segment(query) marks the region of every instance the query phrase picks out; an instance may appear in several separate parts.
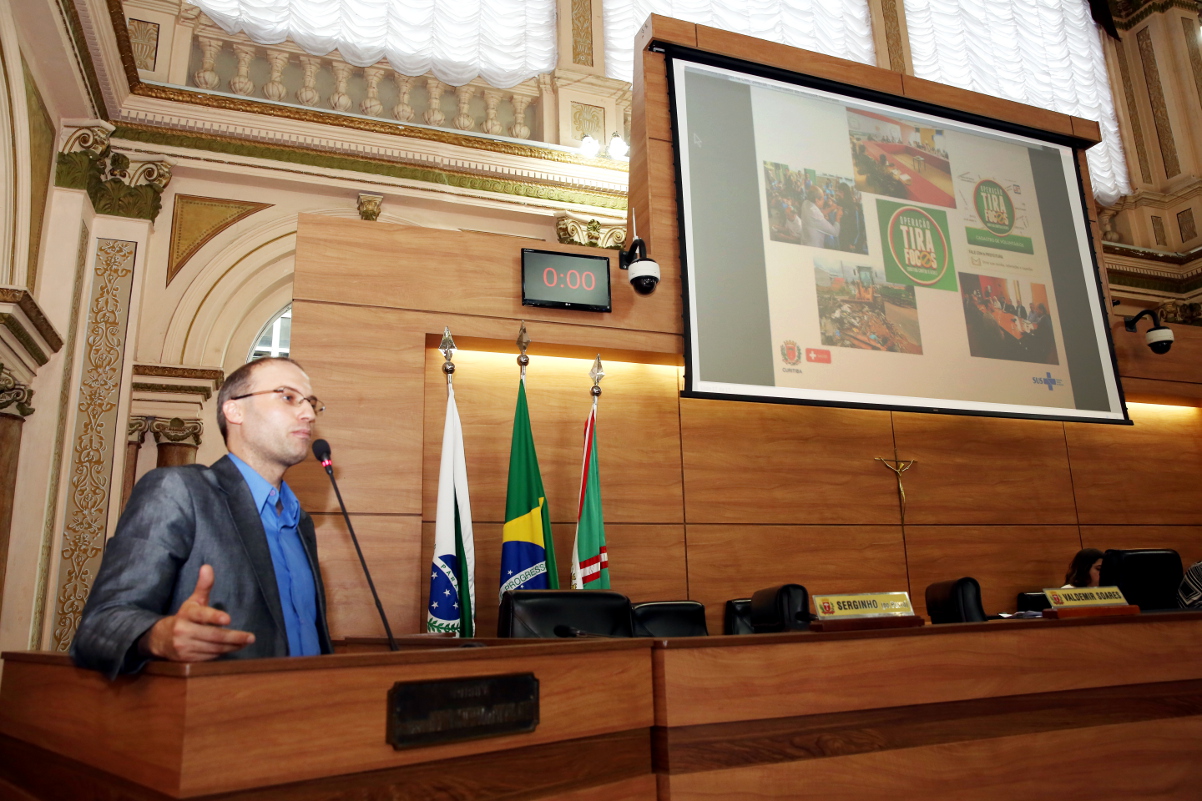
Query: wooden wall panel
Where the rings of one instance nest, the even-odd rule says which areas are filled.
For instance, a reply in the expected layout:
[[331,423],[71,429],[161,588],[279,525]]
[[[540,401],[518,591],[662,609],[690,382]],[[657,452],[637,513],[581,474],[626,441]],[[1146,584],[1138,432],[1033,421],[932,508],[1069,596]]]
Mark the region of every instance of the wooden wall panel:
[[[679,600],[688,598],[684,526],[606,523],[607,550],[610,556],[611,589],[629,597],[633,603],[657,600]],[[473,526],[476,554],[476,623],[478,636],[491,637],[496,635],[500,580],[501,524],[475,522]],[[560,588],[570,589],[570,563],[576,527],[575,523],[560,523],[553,526]],[[432,521],[422,524],[421,565],[424,570],[432,558],[435,525]],[[419,576],[418,607],[419,629],[424,632],[429,589],[428,572]]]
[[674,801],[717,801],[732,798],[789,798],[798,801],[897,801],[901,799],[972,799],[976,801],[1012,801],[1019,798],[1086,798],[1110,801],[1136,799],[1194,799],[1202,776],[1202,763],[1190,757],[1202,732],[1202,717],[1188,717],[1082,729],[1068,729],[1021,736],[974,740],[915,748],[663,777]]
[[892,457],[894,449],[889,412],[839,409],[780,404],[681,399],[681,431],[685,478],[686,519],[690,523],[852,524],[898,524],[900,520],[895,474],[873,457]]
[[[597,440],[606,522],[683,522],[683,510],[677,385],[679,369],[672,366],[606,360],[603,354],[604,379],[598,407]],[[456,400],[462,425],[474,520],[504,523],[510,446],[519,378],[515,346],[513,354],[459,351],[455,356]],[[583,428],[593,400],[590,394],[592,357],[574,359],[540,356],[533,350],[527,372],[526,390],[536,449],[553,522],[576,522],[583,449]],[[443,357],[436,349],[426,351],[426,401],[423,520],[435,518],[446,399]]]
[[1079,423],[1065,424],[1079,518],[1081,525],[1202,525],[1202,494],[1199,490],[1199,479],[1202,474],[1202,410],[1191,407],[1152,406],[1131,404],[1130,411],[1134,426],[1109,426]]
[[908,590],[904,550],[900,526],[780,526],[758,525],[691,525],[686,526],[689,546],[688,572],[690,598],[705,603],[711,634],[721,633],[724,605],[727,600],[748,597],[758,589],[784,583],[801,583],[811,594]]
[[1082,546],[1096,548],[1104,551],[1110,549],[1169,548],[1178,551],[1186,568],[1202,559],[1202,525],[1188,526],[1081,526]]
[[1076,511],[1063,427],[1059,422],[905,413],[893,413],[893,425],[899,459],[918,461],[902,476],[907,499],[906,524],[1076,524]]
[[[459,232],[303,214],[299,218],[294,296],[299,299],[322,300],[337,298],[339,303],[572,323],[579,325],[681,333],[679,274],[665,269],[658,290],[651,296],[638,296],[617,264],[616,251],[471,232]],[[609,256],[613,312],[605,314],[521,306],[521,250],[524,246],[575,254]]]
[[969,576],[977,579],[981,586],[983,605],[987,614],[1016,611],[1016,593],[1060,586],[1069,563],[1082,544],[1077,526],[915,526],[907,524],[905,532],[912,601],[917,614],[926,615],[925,590],[932,583]]
[[[330,441],[339,486],[350,512],[419,514],[421,510],[421,474],[407,465],[421,464],[423,397],[421,377],[425,356],[425,331],[405,325],[402,314],[386,309],[297,300],[293,305],[291,352],[311,376],[314,393],[328,405],[315,424],[315,435]],[[339,511],[328,477],[316,461],[310,458],[288,472],[288,480],[307,512]]]
[[651,206],[648,217],[640,213],[637,229],[638,235],[646,241],[649,256],[661,266],[661,281],[655,295],[674,290],[677,301],[677,331],[683,332],[682,314],[683,306],[680,296],[682,285],[680,278],[682,273],[678,223],[674,150],[671,142],[652,139],[647,141],[648,156],[647,171],[648,195]]
[[1151,323],[1145,319],[1139,322],[1137,333],[1127,332],[1121,318],[1111,317],[1111,334],[1121,376],[1191,384],[1202,383],[1202,373],[1198,370],[1202,361],[1202,329],[1188,325],[1168,325],[1174,332],[1175,341],[1169,353],[1161,355],[1154,354],[1146,345],[1145,335]]
[[[423,561],[421,522],[417,515],[352,515],[352,522],[394,634],[416,633],[419,625],[415,612],[421,578],[429,564],[430,554],[426,553]],[[349,637],[383,637],[385,633],[355,550],[341,515],[322,514],[314,516],[322,575],[326,591],[329,624],[334,640]],[[419,623],[424,631],[424,615]]]

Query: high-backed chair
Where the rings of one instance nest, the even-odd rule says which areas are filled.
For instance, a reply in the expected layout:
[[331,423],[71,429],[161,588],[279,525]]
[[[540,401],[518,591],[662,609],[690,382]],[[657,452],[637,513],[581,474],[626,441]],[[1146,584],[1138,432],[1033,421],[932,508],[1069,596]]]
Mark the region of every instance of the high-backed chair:
[[633,627],[630,600],[625,596],[617,592],[588,590],[512,590],[503,594],[499,612],[497,636],[517,638],[556,638],[592,635],[612,637],[633,637]]
[[1183,565],[1178,553],[1171,549],[1132,549],[1124,550],[1110,549],[1105,552],[1101,570],[1100,585],[1105,586],[1118,586],[1128,603],[1139,606],[1142,611],[1178,609],[1176,593],[1183,577]]
[[724,612],[723,629],[723,635],[738,635],[755,633],[751,623],[750,614],[751,598],[735,599],[726,601]]
[[632,611],[635,636],[642,637],[708,636],[704,605],[697,601],[662,601],[633,604]]
[[927,612],[933,624],[952,623],[985,622],[987,618],[982,606],[980,586],[978,581],[970,576],[958,579],[934,583],[927,587],[925,593]]
[[805,587],[797,584],[785,584],[758,590],[750,600],[750,620],[754,633],[760,633],[809,630],[810,617],[808,592]]

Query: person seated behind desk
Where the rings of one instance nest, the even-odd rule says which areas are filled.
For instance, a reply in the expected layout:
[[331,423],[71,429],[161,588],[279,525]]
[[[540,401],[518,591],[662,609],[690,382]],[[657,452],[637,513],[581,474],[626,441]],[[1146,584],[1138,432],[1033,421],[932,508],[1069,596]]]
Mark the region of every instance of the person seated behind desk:
[[1192,609],[1202,609],[1202,561],[1193,564],[1185,573],[1178,589],[1178,603],[1181,608]]
[[153,470],[137,483],[106,550],[70,651],[77,666],[100,671],[111,677],[140,670],[151,658],[190,662],[216,659],[315,655],[332,653],[313,523],[283,479],[285,471],[308,455],[313,422],[324,406],[312,394],[309,378],[295,361],[285,358],[266,358],[244,365],[227,378],[218,394],[218,424],[230,454],[210,466],[192,465]]
[[1092,587],[1099,586],[1101,569],[1103,558],[1103,552],[1094,548],[1083,548],[1073,557],[1065,577],[1065,583],[1061,589]]

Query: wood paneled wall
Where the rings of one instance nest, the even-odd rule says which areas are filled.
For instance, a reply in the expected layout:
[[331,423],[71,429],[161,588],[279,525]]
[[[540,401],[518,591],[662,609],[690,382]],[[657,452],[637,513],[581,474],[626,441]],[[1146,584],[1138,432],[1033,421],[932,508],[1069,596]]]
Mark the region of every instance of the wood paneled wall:
[[[600,469],[614,588],[637,601],[691,597],[707,604],[711,630],[720,630],[723,602],[775,583],[795,581],[818,593],[908,589],[920,613],[927,584],[968,574],[981,581],[987,612],[1012,610],[1015,593],[1060,584],[1069,561],[1079,547],[1175,547],[1188,565],[1202,556],[1202,408],[1134,404],[1131,427],[681,399],[682,310],[671,136],[663,55],[644,51],[636,61],[630,205],[664,277],[653,296],[636,296],[611,258],[612,314],[521,307],[520,249],[530,247],[595,254],[596,250],[487,234],[418,228],[305,215],[298,228],[292,348],[330,408],[317,427],[332,444],[337,472],[396,631],[409,634],[423,628],[446,391],[436,339],[448,325],[458,341],[456,397],[464,429],[476,540],[478,628],[485,635],[493,630],[508,454],[518,377],[513,341],[524,318],[532,341],[527,395],[565,583],[572,539],[591,359],[599,352],[606,366],[598,423]],[[310,461],[288,476],[318,524],[334,636],[382,635],[326,478]],[[1096,139],[1096,125],[921,81],[755,40],[753,58],[939,102]],[[1116,350],[1129,399],[1202,405],[1202,330],[1177,327],[1178,343],[1167,357],[1153,356],[1116,322]],[[640,49],[653,37],[744,53],[743,38],[654,16],[640,36]],[[904,516],[896,476],[877,456],[917,461],[904,476]]]

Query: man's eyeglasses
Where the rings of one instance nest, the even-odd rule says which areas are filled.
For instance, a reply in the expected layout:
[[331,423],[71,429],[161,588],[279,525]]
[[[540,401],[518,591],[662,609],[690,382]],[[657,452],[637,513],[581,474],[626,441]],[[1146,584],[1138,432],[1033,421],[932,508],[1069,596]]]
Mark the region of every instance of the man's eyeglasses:
[[259,395],[276,394],[285,402],[295,407],[299,407],[303,402],[308,402],[316,415],[320,415],[325,409],[325,405],[315,396],[303,396],[299,391],[286,387],[259,391],[233,397],[231,400],[238,400]]

